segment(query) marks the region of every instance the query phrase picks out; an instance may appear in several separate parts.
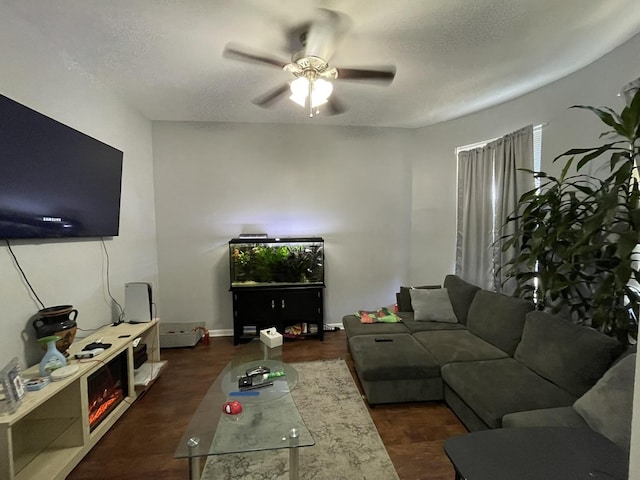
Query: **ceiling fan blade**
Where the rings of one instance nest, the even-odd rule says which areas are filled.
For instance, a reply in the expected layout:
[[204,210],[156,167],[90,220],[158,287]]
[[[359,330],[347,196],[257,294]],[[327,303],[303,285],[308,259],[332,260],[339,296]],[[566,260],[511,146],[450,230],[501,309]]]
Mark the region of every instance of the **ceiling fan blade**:
[[341,68],[337,68],[338,71],[338,75],[337,79],[344,80],[369,81],[374,81],[389,84],[394,80],[396,71],[395,67],[385,67],[378,69],[363,69]]
[[236,46],[228,43],[223,50],[223,57],[253,63],[265,64],[282,68],[290,62],[281,60],[271,56],[256,52],[252,52],[245,48]]
[[328,100],[326,107],[326,114],[330,116],[342,114],[342,113],[346,112],[346,108],[344,107],[343,103],[338,100],[334,94]]
[[328,62],[333,55],[341,38],[348,28],[350,24],[350,19],[345,14],[335,11],[322,8],[318,8],[315,20],[311,23],[308,31],[304,37],[305,52],[305,56],[313,56],[318,57]]
[[273,89],[253,99],[252,103],[258,106],[266,108],[270,107],[275,101],[281,98],[285,94],[289,91],[289,85],[290,84],[286,83]]

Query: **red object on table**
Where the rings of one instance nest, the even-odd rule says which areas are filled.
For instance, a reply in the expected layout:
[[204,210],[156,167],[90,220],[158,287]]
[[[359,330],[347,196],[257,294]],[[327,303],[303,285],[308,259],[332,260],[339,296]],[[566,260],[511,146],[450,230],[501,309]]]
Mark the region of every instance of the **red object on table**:
[[242,412],[242,404],[238,401],[228,401],[223,404],[223,408],[222,409],[225,414],[232,415],[236,415]]

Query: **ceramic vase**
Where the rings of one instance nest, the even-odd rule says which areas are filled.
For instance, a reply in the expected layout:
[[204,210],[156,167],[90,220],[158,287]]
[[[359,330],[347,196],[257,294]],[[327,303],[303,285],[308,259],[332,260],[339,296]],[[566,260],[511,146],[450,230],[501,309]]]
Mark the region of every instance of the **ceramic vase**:
[[67,361],[65,357],[56,347],[56,342],[61,338],[57,336],[51,336],[38,339],[38,341],[46,345],[47,349],[39,365],[39,372],[40,376],[49,376],[51,372],[66,365]]
[[[68,349],[73,342],[77,331],[77,325],[76,320],[78,311],[70,305],[60,305],[42,309],[38,313],[33,321],[33,326],[36,332],[36,337],[39,339],[44,337],[55,336],[60,337],[57,343],[57,348],[63,355],[68,356]],[[47,347],[43,342],[43,348]]]

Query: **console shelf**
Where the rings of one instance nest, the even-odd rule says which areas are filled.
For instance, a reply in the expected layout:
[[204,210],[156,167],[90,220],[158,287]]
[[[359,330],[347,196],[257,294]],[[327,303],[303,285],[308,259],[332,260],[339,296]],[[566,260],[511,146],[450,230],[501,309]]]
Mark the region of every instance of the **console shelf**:
[[[40,391],[26,392],[17,411],[0,417],[0,478],[10,480],[23,480],[43,478],[63,480],[79,462],[152,382],[145,386],[135,385],[133,365],[133,340],[140,337],[142,342],[147,344],[148,361],[161,368],[164,363],[160,361],[158,318],[148,323],[138,324],[123,324],[103,328],[88,337],[76,341],[69,349],[69,365],[78,365],[78,371],[70,377],[49,384]],[[118,404],[91,430],[89,423],[89,393],[88,380],[90,376],[123,354],[126,359],[126,384],[124,388],[124,400]],[[74,354],[82,350],[84,346],[97,340],[113,345],[96,357],[83,360],[73,360]],[[38,365],[25,370],[21,373],[23,380],[38,377]]]

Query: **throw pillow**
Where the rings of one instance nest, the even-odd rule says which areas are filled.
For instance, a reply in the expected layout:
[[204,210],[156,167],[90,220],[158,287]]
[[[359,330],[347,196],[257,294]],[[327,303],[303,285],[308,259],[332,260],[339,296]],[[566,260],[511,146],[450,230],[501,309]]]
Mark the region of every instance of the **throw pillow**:
[[401,286],[399,294],[397,296],[398,307],[398,311],[403,312],[410,312],[414,311],[411,301],[410,291],[413,289],[438,289],[442,287],[439,285],[426,285],[422,286],[411,286],[409,287],[405,286]]
[[457,318],[453,310],[447,289],[445,288],[437,289],[414,289],[410,290],[411,302],[414,312],[414,320],[419,321],[430,321],[452,323],[457,323]]
[[632,416],[636,354],[634,353],[626,356],[609,369],[595,385],[574,403],[574,408],[584,419],[591,428],[601,434],[628,451],[630,445],[631,425]]

